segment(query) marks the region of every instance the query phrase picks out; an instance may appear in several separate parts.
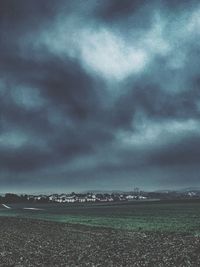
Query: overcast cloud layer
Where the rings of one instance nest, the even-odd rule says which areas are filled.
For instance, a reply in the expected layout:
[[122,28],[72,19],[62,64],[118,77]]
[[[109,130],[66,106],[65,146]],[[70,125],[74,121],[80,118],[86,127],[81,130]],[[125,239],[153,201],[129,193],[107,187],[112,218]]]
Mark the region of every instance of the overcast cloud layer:
[[200,75],[200,6],[199,1],[167,0],[148,1],[142,0],[89,0],[85,1],[77,0],[0,0],[0,187],[0,191],[32,192],[41,191],[76,191],[96,189],[103,190],[131,190],[135,185],[146,190],[195,186],[200,186]]

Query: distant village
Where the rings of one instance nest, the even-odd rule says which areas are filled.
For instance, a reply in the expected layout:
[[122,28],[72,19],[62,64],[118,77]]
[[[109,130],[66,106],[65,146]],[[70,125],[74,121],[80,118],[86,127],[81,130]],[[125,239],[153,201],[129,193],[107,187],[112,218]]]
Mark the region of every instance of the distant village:
[[140,200],[144,199],[143,200],[147,199],[147,197],[138,192],[139,193],[95,193],[91,192],[85,193],[77,193],[73,192],[69,194],[66,193],[58,194],[44,195],[46,194],[34,195],[30,195],[24,194],[20,195],[8,193],[3,196],[0,197],[0,201],[7,202],[7,201],[12,202],[26,201],[31,202],[45,202],[66,203],[70,203],[101,202],[108,202],[119,201]]
[[77,193],[73,192],[71,193],[53,194],[47,195],[49,194],[41,194],[37,195],[21,194],[19,195],[11,193],[7,193],[0,196],[0,203],[13,202],[41,202],[46,203],[50,202],[59,203],[83,203],[106,202],[132,201],[164,200],[177,199],[200,199],[200,190],[171,191],[145,192],[140,190],[137,188],[130,192],[126,192],[120,193],[122,192],[100,193],[91,192],[85,193]]

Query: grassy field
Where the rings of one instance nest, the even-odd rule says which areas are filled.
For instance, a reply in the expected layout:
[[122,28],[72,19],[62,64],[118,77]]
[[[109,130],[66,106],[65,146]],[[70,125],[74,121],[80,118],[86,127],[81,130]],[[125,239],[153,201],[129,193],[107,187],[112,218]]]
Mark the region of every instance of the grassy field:
[[[200,235],[200,201],[184,201],[174,201],[138,202],[91,204],[30,204],[28,205],[24,203],[16,204],[10,204],[12,209],[9,210],[2,207],[0,209],[0,216],[8,216],[32,218],[53,221],[87,225],[93,226],[108,227],[116,229],[140,231],[185,232],[192,233],[196,235]],[[24,207],[35,207],[43,209],[42,211],[37,211],[23,210]]]

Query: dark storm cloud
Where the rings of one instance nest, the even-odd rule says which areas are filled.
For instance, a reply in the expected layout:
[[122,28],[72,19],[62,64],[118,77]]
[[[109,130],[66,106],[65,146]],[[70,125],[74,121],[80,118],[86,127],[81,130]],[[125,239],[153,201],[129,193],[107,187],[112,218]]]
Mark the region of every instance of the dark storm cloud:
[[127,0],[123,1],[117,0],[113,0],[111,1],[103,1],[104,3],[100,8],[99,10],[99,6],[97,11],[96,9],[97,14],[104,19],[109,20],[121,19],[125,17],[123,16],[128,16],[133,14],[134,13],[145,4],[149,3],[148,2],[147,0],[133,0],[135,1]]
[[64,4],[65,9],[69,1],[65,1],[65,3],[62,1],[59,2],[54,0],[45,1],[47,0],[36,1],[28,0],[15,1],[9,0],[8,1],[2,0],[0,4],[1,9],[1,15],[0,19],[1,25],[7,31],[11,30],[16,31],[22,34],[21,29],[33,28],[35,30],[36,26],[40,27],[42,22],[49,21],[57,15],[57,13],[63,4]]
[[169,145],[158,150],[155,155],[152,155],[151,159],[153,163],[159,166],[180,166],[189,165],[194,166],[194,168],[198,167],[199,163],[200,153],[199,149],[200,143],[200,137],[198,136],[191,136],[184,138],[179,141],[179,140],[174,144],[169,144]]
[[52,161],[49,159],[49,155],[48,151],[43,151],[38,149],[33,146],[27,146],[29,147],[25,147],[15,150],[17,149],[2,149],[1,147],[1,158],[0,156],[1,161],[0,166],[1,164],[1,170],[13,172],[28,171],[33,171],[36,167],[37,169],[39,168],[45,164],[46,162],[50,163]]
[[[40,185],[48,190],[68,185],[77,190],[97,187],[102,188],[127,188],[133,183],[146,187],[171,187],[181,185],[181,176],[183,184],[187,184],[187,175],[198,169],[200,126],[199,122],[200,108],[199,81],[199,20],[200,8],[197,1],[128,1],[53,1],[40,0],[12,1],[5,0],[0,2],[0,157],[1,181],[6,188],[20,184],[24,189],[28,184],[36,188]],[[192,175],[192,185],[197,183],[196,176]],[[166,173],[162,175],[163,168]]]
[[[125,1],[115,0],[107,1],[105,0],[101,6],[96,8],[96,13],[104,20],[106,20],[111,21],[109,20],[123,19],[128,16],[134,15],[141,9],[146,9],[146,7],[150,7],[153,6],[153,8],[158,7],[164,7],[171,10],[171,9],[175,11],[185,8],[192,7],[192,5],[198,4],[196,0],[191,0],[189,4],[188,1],[178,0],[165,0],[159,1],[161,0],[153,1],[149,2],[148,0],[123,0]],[[146,16],[145,19],[142,20],[146,20]]]

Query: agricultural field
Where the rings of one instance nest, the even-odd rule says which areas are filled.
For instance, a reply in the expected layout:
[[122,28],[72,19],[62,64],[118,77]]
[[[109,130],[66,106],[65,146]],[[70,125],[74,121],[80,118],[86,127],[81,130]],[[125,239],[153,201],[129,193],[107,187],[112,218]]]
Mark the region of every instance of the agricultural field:
[[13,204],[8,204],[11,209],[7,209],[1,205],[0,212],[0,216],[7,216],[22,217],[46,220],[69,223],[82,224],[92,226],[107,227],[117,229],[139,231],[153,231],[176,232],[191,232],[196,234],[200,233],[200,200],[185,200],[183,201],[162,201],[144,202],[134,201],[130,202],[87,204],[88,203],[80,204],[57,204],[53,203],[45,204],[41,204],[33,203],[29,204],[25,203]]
[[27,267],[42,266],[73,267],[77,266],[102,267],[106,266],[115,267],[125,266],[129,267],[136,266],[150,266],[154,267],[177,266],[186,267],[191,266],[195,267],[200,266],[200,201],[170,201],[158,202],[137,202],[115,203],[91,204],[29,204],[25,203],[15,204],[7,204],[7,208],[1,204],[0,213],[0,267]]

